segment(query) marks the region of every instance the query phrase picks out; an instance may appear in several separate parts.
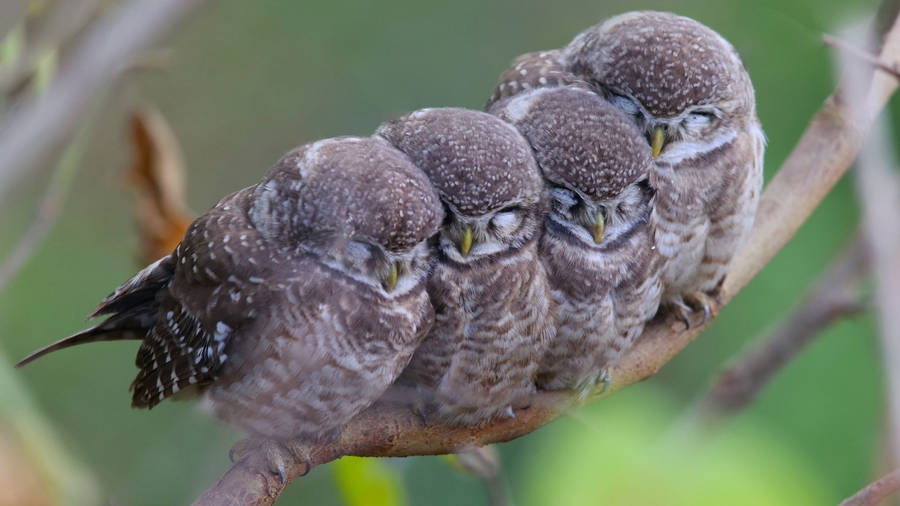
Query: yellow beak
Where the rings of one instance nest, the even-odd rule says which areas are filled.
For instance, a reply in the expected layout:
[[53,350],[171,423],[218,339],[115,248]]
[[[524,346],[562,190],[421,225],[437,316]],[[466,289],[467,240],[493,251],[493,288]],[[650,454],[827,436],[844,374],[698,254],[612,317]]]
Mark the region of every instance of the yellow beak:
[[601,241],[603,235],[605,224],[604,218],[602,213],[598,211],[597,215],[596,220],[591,229],[595,243],[599,244]]
[[473,232],[471,226],[466,226],[464,230],[460,241],[459,248],[460,252],[463,257],[466,257],[470,250],[472,244],[473,236]]
[[657,126],[653,131],[651,137],[651,143],[652,157],[654,158],[658,157],[664,145],[665,139],[665,133],[662,127]]
[[396,262],[391,264],[391,268],[385,280],[385,291],[390,292],[395,288],[398,277],[398,266]]

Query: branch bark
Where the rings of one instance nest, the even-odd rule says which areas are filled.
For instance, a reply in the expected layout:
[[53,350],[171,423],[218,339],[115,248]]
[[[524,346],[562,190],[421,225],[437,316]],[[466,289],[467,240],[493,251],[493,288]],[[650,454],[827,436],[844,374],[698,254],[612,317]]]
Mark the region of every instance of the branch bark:
[[[814,116],[797,145],[763,193],[751,235],[737,256],[722,288],[719,305],[727,304],[784,246],[852,163],[860,148],[862,138],[897,87],[897,81],[885,75],[876,72],[863,99],[863,108],[851,112],[843,99],[840,89],[827,99],[821,110]],[[345,455],[391,457],[452,453],[462,448],[508,441],[529,433],[560,416],[583,401],[563,392],[537,393],[530,408],[517,411],[515,419],[503,420],[477,428],[426,426],[406,408],[377,407],[367,410],[342,429],[335,441],[310,446],[307,456],[311,467],[329,462]],[[597,399],[651,376],[695,338],[709,323],[701,324],[702,315],[695,315],[690,330],[685,331],[682,322],[670,316],[661,316],[649,324],[639,341],[611,372],[611,382],[607,390],[587,400]],[[251,458],[242,458],[193,504],[198,505],[224,504],[271,505],[290,480],[306,473],[310,469],[301,457],[287,464],[285,483]],[[886,36],[879,59],[890,66],[900,61],[900,26],[895,18]]]
[[733,414],[750,404],[776,373],[780,370],[813,339],[837,320],[858,313],[864,308],[863,299],[859,285],[866,271],[868,253],[864,238],[859,234],[830,267],[814,288],[784,322],[768,337],[740,356],[735,363],[720,374],[717,382],[700,405],[700,420],[715,419],[724,414]]
[[883,477],[865,487],[852,496],[841,502],[839,506],[875,506],[893,494],[900,490],[900,469],[896,469]]

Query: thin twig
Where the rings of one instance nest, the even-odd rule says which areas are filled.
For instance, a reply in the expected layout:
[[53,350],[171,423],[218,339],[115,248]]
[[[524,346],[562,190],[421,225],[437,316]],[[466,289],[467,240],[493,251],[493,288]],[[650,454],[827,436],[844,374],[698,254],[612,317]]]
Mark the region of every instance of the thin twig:
[[900,67],[896,64],[890,64],[882,62],[874,55],[866,51],[845,42],[835,37],[825,34],[822,38],[825,45],[838,49],[864,61],[875,68],[891,75],[896,78],[900,78]]
[[41,162],[63,142],[90,107],[92,99],[118,76],[136,56],[154,44],[164,32],[169,30],[205,0],[134,0],[127,3],[101,21],[88,35],[43,97],[26,103],[9,114],[0,128],[0,196],[9,191],[13,183],[34,164]]
[[0,293],[2,293],[8,284],[16,275],[26,263],[56,221],[71,187],[78,169],[80,165],[90,128],[85,126],[66,150],[58,163],[54,173],[39,203],[35,218],[20,240],[0,266]]
[[488,495],[490,506],[509,506],[511,503],[503,475],[501,462],[499,454],[493,445],[466,449],[456,454],[456,461],[465,472],[481,480]]
[[871,483],[850,497],[841,502],[839,506],[875,506],[893,494],[900,490],[900,469],[896,469],[876,481]]
[[700,405],[700,420],[706,420],[727,413],[732,415],[747,406],[778,372],[814,338],[833,323],[845,317],[859,313],[864,307],[863,298],[858,286],[866,271],[867,259],[865,241],[858,235],[830,266],[820,280],[788,318],[764,340],[754,344],[752,349],[740,355],[731,366],[721,373],[717,382]]

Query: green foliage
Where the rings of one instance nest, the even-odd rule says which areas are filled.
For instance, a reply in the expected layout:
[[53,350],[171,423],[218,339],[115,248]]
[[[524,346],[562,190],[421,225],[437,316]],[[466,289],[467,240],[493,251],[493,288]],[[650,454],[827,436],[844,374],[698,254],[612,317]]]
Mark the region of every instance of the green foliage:
[[611,406],[590,407],[572,416],[582,423],[569,424],[553,438],[543,440],[538,451],[543,457],[529,464],[521,493],[522,505],[587,505],[594,504],[640,506],[685,506],[722,505],[745,506],[787,504],[794,506],[827,504],[828,490],[817,476],[811,463],[781,446],[770,436],[755,428],[727,431],[721,434],[691,432],[692,428],[679,429],[676,410],[666,398],[644,389],[640,395],[631,395]]
[[343,499],[346,506],[403,506],[407,503],[400,475],[383,461],[370,458],[344,457],[333,464],[331,467],[336,487]]

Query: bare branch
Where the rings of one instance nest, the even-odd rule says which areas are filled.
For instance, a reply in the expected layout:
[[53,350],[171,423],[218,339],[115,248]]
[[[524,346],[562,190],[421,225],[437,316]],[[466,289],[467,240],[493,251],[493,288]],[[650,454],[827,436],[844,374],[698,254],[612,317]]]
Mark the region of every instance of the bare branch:
[[35,218],[23,236],[0,266],[0,294],[4,291],[7,285],[18,273],[41,242],[57,219],[81,162],[89,128],[85,126],[63,155],[58,163],[54,173],[39,203]]
[[204,0],[133,0],[109,15],[89,34],[44,96],[39,100],[33,99],[8,115],[0,128],[0,196],[9,190],[12,184],[33,165],[41,162],[63,142],[89,109],[93,98],[116,78],[138,54],[144,51]]
[[488,495],[490,506],[507,506],[511,504],[503,477],[500,456],[495,446],[489,445],[478,447],[469,448],[456,453],[456,461],[465,472],[481,480]]
[[721,373],[718,380],[700,406],[700,420],[719,416],[725,413],[733,414],[747,406],[778,372],[815,337],[823,330],[838,320],[861,311],[864,306],[858,284],[866,272],[867,256],[865,242],[858,235],[840,256],[828,269],[826,273],[793,312],[770,336],[758,343],[754,343],[753,348],[739,357],[734,364]]
[[823,42],[828,46],[839,49],[869,64],[875,68],[891,75],[896,78],[900,78],[900,66],[893,64],[887,64],[881,61],[874,55],[870,53],[827,34],[823,36]]
[[[871,247],[876,299],[875,304],[878,314],[885,374],[886,378],[891,438],[894,444],[892,453],[894,465],[900,463],[900,314],[897,310],[900,306],[900,222],[896,221],[900,213],[900,174],[896,172],[897,164],[893,154],[891,127],[883,116],[875,125],[859,157],[856,181],[863,211],[863,220],[866,238]],[[844,58],[839,62],[849,89],[859,89],[863,84],[859,76],[860,69],[857,61]],[[850,106],[863,106],[851,101]]]
[[900,469],[895,470],[863,488],[855,494],[841,502],[839,506],[875,506],[893,494],[900,490]]

